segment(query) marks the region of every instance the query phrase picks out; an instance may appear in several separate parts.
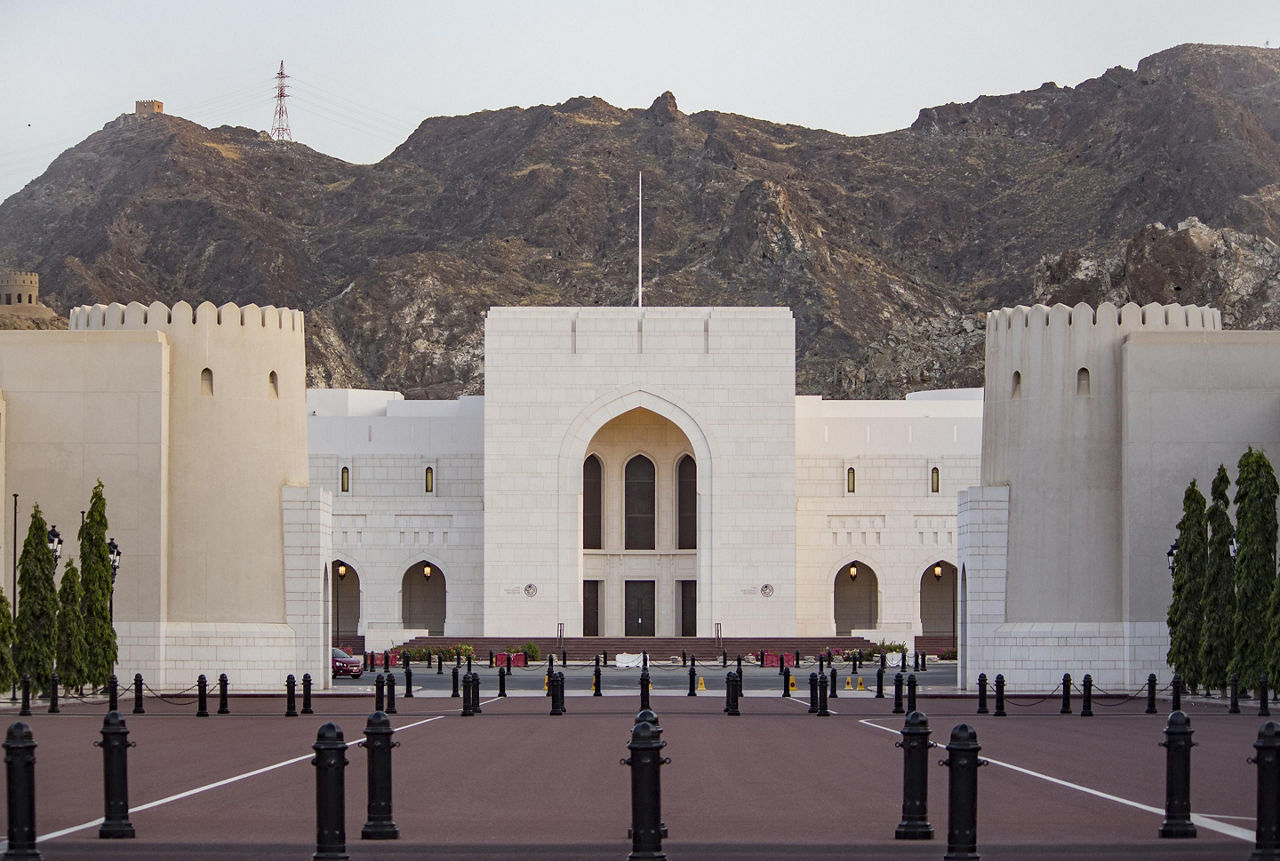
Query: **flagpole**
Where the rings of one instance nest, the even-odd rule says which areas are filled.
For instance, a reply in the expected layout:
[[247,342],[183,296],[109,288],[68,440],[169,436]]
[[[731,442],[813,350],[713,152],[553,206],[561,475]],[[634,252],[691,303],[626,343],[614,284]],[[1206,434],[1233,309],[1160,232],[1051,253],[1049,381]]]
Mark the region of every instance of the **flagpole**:
[[642,190],[642,171],[638,175],[638,247],[637,251],[638,255],[638,307],[643,308],[643,279],[642,275],[643,261],[643,249]]

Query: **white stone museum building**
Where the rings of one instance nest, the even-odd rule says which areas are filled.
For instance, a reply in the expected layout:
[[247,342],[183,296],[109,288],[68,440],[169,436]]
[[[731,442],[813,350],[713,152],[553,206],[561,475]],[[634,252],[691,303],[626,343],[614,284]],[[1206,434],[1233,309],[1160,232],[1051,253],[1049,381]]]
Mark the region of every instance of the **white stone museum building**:
[[124,550],[114,607],[122,672],[142,672],[154,688],[186,688],[198,673],[229,672],[239,689],[276,688],[286,671],[328,679],[328,643],[356,634],[376,650],[428,633],[465,642],[470,637],[861,637],[911,643],[918,636],[959,641],[962,683],[1003,671],[1013,687],[1052,686],[1054,674],[1091,672],[1102,687],[1126,688],[1163,667],[1168,581],[1164,558],[1187,481],[1235,460],[1248,443],[1280,451],[1280,332],[1222,332],[1216,310],[1176,306],[1005,309],[987,317],[987,390],[926,391],[899,401],[829,401],[795,394],[795,325],[788,308],[492,308],[485,322],[485,395],[449,401],[407,401],[395,392],[305,389],[303,314],[285,308],[132,304],[76,308],[67,331],[0,331],[0,486],[6,504],[0,555],[7,563],[35,502],[68,535],[98,478],[105,483],[111,534]]

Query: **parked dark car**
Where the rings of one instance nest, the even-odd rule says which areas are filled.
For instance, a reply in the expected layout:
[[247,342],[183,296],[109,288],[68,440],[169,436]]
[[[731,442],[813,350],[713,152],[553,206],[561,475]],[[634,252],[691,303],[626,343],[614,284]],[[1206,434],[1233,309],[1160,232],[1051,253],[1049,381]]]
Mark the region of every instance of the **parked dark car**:
[[332,650],[332,673],[334,678],[341,676],[348,676],[352,678],[359,678],[363,671],[363,664],[360,659],[353,657],[335,646]]

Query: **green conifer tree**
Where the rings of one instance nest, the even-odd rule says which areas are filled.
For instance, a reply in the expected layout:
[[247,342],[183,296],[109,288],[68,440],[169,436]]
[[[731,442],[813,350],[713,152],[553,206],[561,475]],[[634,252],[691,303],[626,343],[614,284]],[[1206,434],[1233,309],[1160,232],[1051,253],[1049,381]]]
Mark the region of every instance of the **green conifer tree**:
[[0,592],[0,688],[11,688],[19,680],[14,661],[14,655],[15,625],[10,604],[6,596]]
[[1235,598],[1234,565],[1230,548],[1236,533],[1229,514],[1230,479],[1224,465],[1220,465],[1211,487],[1211,501],[1206,514],[1209,536],[1205,585],[1201,604],[1202,618],[1200,627],[1199,662],[1202,683],[1207,687],[1225,691],[1228,684],[1229,666],[1233,656]]
[[58,641],[56,666],[60,682],[69,689],[80,689],[86,682],[86,654],[82,608],[83,596],[79,573],[72,559],[67,560],[59,590]]
[[1170,644],[1167,656],[1168,663],[1182,678],[1192,691],[1196,689],[1202,676],[1199,665],[1199,647],[1202,613],[1201,609],[1207,560],[1207,524],[1204,498],[1193,478],[1184,494],[1183,516],[1178,525],[1178,548],[1173,557],[1172,582],[1172,598],[1167,615]]
[[33,509],[28,531],[19,560],[18,587],[20,596],[14,655],[17,673],[30,676],[34,688],[47,692],[56,657],[58,600],[54,577],[55,561],[52,550],[48,546],[48,526],[37,504]]
[[105,685],[114,670],[117,654],[116,638],[110,615],[111,597],[113,587],[110,559],[107,543],[107,530],[106,503],[100,479],[93,490],[85,519],[78,533],[80,547],[83,619],[86,657],[85,665],[86,683],[100,687]]
[[1266,627],[1268,604],[1276,579],[1277,503],[1278,488],[1275,474],[1263,452],[1251,447],[1239,460],[1236,496],[1238,550],[1235,569],[1235,598],[1234,653],[1229,672],[1238,674],[1242,688],[1253,689],[1266,669],[1268,638]]

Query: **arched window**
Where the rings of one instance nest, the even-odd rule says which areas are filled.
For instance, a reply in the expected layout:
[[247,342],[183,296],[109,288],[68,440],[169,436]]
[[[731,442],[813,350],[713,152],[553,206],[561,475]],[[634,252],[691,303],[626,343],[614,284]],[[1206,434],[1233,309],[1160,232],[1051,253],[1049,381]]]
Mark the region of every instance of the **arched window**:
[[346,493],[350,492],[350,480],[349,467],[343,466],[340,472],[340,490],[342,493]]
[[583,464],[582,511],[582,545],[584,549],[602,549],[602,465],[600,459],[594,454],[587,457]]
[[930,485],[932,493],[938,493],[940,489],[940,475],[938,467],[932,467],[931,472]]
[[1090,395],[1090,373],[1087,368],[1082,367],[1078,369],[1076,383],[1077,387],[1076,394],[1079,396],[1086,396]]
[[203,396],[213,396],[213,374],[211,368],[204,368],[201,373],[201,392]]
[[697,479],[696,464],[692,456],[686,455],[680,459],[677,469],[677,549],[697,549]]
[[269,397],[276,400],[279,396],[278,374],[274,370],[269,373],[268,383],[269,381]]
[[434,492],[434,471],[432,467],[426,467],[424,474],[424,492],[429,494]]
[[852,494],[856,492],[856,477],[855,468],[849,466],[846,473],[846,492]]
[[1011,397],[1017,397],[1020,395],[1021,379],[1020,371],[1013,371]]
[[624,497],[624,549],[655,549],[656,491],[656,474],[653,462],[643,455],[636,455],[625,466]]

